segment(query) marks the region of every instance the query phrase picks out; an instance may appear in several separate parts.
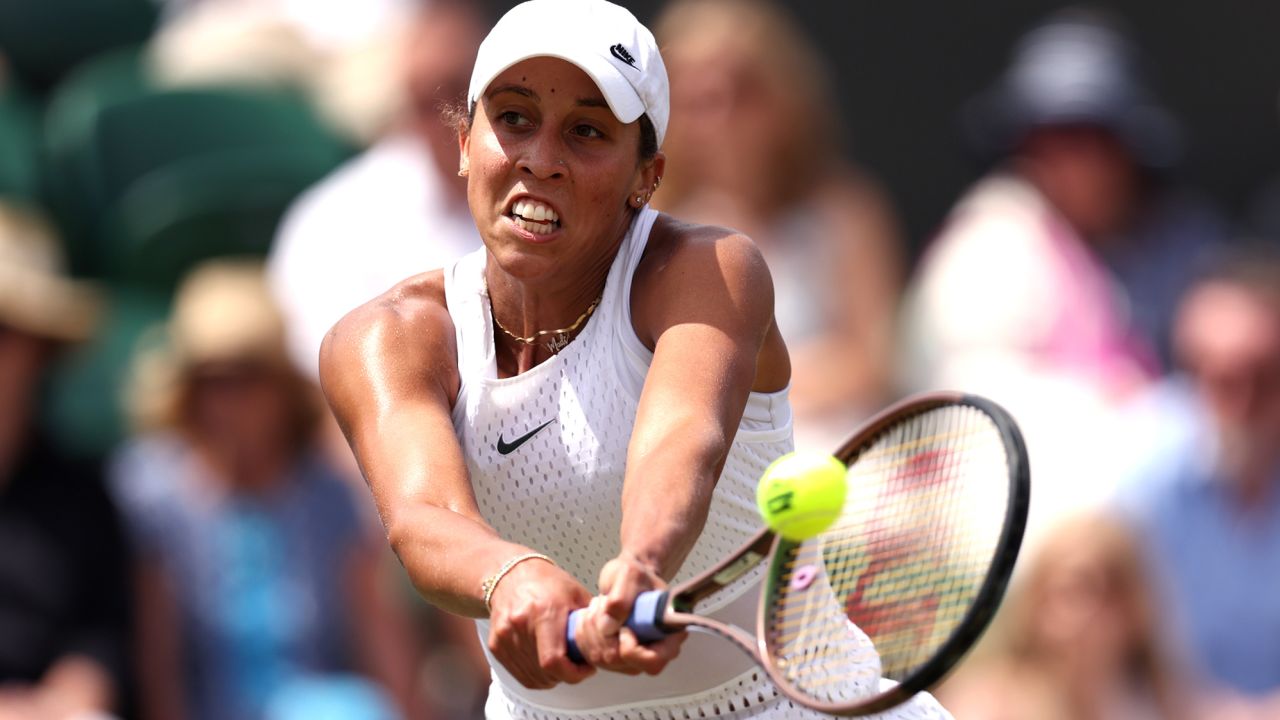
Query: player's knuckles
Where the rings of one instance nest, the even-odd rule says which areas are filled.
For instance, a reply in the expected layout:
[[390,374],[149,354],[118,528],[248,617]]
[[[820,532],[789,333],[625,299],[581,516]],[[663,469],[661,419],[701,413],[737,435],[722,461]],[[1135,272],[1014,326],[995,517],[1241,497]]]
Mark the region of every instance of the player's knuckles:
[[542,658],[540,662],[541,669],[550,677],[559,682],[575,684],[581,681],[591,674],[588,669],[577,665],[563,656],[558,657]]
[[487,639],[486,644],[490,652],[498,659],[502,659],[510,639],[510,634],[504,631],[495,625],[491,629],[490,633]]
[[509,658],[520,644],[520,638],[524,633],[516,626],[510,623],[495,624],[491,629],[487,643],[490,651],[497,655],[507,655]]
[[632,602],[631,596],[621,593],[615,593],[608,596],[604,603],[604,613],[619,623],[625,622],[629,614]]
[[607,667],[616,668],[622,666],[622,655],[619,649],[616,645],[608,645],[602,649],[600,655],[601,663]]
[[598,667],[614,672],[624,672],[630,674],[635,674],[635,669],[626,660],[616,644],[608,644],[598,649],[592,664]]
[[659,659],[646,662],[640,667],[645,674],[652,675],[659,675],[669,662],[669,659]]
[[611,672],[634,676],[641,674],[642,670],[634,664],[623,661],[620,659],[607,664],[601,664],[601,667]]

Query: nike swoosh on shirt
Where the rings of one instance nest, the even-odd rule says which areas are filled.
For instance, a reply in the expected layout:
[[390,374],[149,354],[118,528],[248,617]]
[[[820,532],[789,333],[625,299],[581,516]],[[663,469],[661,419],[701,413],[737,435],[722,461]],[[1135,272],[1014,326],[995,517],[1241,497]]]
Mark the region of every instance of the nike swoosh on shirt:
[[509,443],[504,440],[501,434],[496,445],[496,449],[500,455],[507,455],[513,452],[529,440],[540,431],[555,421],[554,418],[536,427],[527,433],[515,439]]

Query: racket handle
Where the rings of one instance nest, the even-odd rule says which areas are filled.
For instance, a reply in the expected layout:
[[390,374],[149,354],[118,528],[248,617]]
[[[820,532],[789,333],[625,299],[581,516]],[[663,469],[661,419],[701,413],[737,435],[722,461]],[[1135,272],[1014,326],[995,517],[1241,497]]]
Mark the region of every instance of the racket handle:
[[[662,639],[669,634],[662,628],[662,620],[667,604],[668,592],[663,590],[653,590],[641,593],[637,596],[625,624],[634,633],[641,643],[648,644]],[[566,626],[566,644],[568,657],[577,664],[585,664],[585,660],[576,643],[577,628],[584,610],[579,608],[569,614]]]

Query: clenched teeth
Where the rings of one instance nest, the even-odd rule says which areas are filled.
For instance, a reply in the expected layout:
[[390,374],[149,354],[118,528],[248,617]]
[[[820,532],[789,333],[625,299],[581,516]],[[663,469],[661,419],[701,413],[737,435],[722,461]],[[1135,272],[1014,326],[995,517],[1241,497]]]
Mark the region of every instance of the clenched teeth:
[[558,214],[550,207],[538,202],[529,200],[519,200],[512,206],[512,214],[529,221],[557,223],[559,220]]
[[513,223],[518,227],[535,234],[548,234],[554,231],[556,227],[555,223],[551,222],[540,222],[528,220],[513,213],[512,218]]

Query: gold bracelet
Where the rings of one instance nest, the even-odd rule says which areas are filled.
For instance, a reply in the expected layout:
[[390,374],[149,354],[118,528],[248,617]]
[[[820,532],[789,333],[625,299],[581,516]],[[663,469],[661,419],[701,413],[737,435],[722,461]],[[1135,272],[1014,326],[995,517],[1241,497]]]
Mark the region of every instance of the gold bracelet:
[[544,560],[555,566],[555,561],[543,553],[530,552],[511,558],[495,573],[485,578],[482,582],[483,600],[487,611],[491,612],[490,601],[499,581],[517,565],[525,560],[534,559]]

